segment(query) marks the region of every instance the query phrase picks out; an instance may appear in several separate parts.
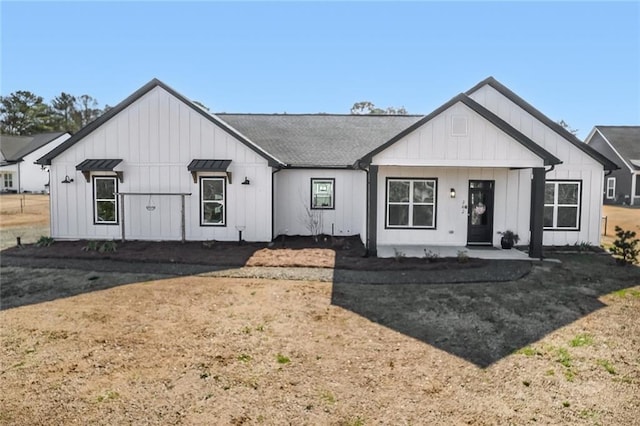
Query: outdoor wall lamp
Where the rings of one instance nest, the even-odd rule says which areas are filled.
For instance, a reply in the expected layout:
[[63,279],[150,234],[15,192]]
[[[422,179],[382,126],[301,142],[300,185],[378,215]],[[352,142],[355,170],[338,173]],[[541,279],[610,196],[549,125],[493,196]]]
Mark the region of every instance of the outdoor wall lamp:
[[60,182],[64,184],[72,183],[75,180],[71,178],[70,179],[68,175],[66,175],[63,181]]
[[250,183],[250,179],[249,181],[248,177],[245,176],[245,178],[243,182],[240,184],[245,185],[249,185]]
[[450,196],[451,198],[455,198],[456,196],[456,190],[453,188],[451,188],[450,191]]

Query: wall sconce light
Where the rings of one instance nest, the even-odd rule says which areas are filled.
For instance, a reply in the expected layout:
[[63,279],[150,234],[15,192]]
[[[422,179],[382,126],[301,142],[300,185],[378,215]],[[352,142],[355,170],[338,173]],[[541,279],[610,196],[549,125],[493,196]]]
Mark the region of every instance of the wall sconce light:
[[68,175],[66,175],[63,181],[60,182],[64,184],[72,183],[75,180],[71,178],[70,179]]
[[451,198],[455,198],[456,196],[456,190],[453,188],[451,188],[450,191],[450,196]]
[[250,184],[250,180],[245,176],[245,178],[243,182],[240,184],[244,185],[248,185]]

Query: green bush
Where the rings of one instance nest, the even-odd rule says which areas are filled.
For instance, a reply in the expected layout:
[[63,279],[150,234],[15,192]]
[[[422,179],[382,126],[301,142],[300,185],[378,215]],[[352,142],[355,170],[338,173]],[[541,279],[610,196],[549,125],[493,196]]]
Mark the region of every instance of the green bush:
[[640,240],[636,238],[636,232],[632,231],[626,231],[616,225],[615,230],[617,238],[613,243],[613,245],[610,249],[610,251],[616,258],[616,262],[621,266],[633,264],[638,262],[638,256],[640,253],[640,249],[638,246]]
[[36,247],[48,247],[54,244],[55,240],[51,237],[41,236],[35,244]]

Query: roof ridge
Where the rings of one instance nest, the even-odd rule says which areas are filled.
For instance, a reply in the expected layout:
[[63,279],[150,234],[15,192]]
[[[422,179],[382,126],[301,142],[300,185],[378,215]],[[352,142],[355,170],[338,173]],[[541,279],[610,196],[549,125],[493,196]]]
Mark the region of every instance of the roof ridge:
[[213,112],[212,114],[220,116],[228,115],[245,116],[272,116],[285,117],[292,116],[290,117],[303,116],[318,116],[322,117],[326,116],[349,117],[422,117],[426,114],[360,114],[338,113],[252,113],[230,112]]

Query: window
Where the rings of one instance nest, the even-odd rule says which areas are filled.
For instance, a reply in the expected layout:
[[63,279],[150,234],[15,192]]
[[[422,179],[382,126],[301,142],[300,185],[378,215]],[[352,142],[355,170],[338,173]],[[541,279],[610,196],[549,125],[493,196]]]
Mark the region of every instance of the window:
[[225,206],[226,198],[226,179],[222,177],[203,177],[200,181],[201,213],[201,225],[206,226],[226,226],[226,210]]
[[544,206],[544,214],[543,223],[545,229],[572,230],[579,230],[580,207],[581,187],[581,181],[548,181],[545,183]]
[[118,224],[118,219],[117,186],[117,177],[99,177],[95,176],[93,180],[94,208],[94,224]]
[[635,196],[640,196],[640,174],[637,174],[635,177]]
[[614,199],[615,197],[616,178],[614,177],[609,177],[607,178],[606,197],[608,199]]
[[334,179],[315,179],[311,179],[311,209],[334,209]]
[[11,173],[5,173],[4,176],[4,186],[5,188],[9,188],[13,187],[13,174]]
[[436,209],[436,191],[437,181],[434,179],[387,179],[387,199],[386,226],[389,228],[424,228],[429,229],[435,228]]

